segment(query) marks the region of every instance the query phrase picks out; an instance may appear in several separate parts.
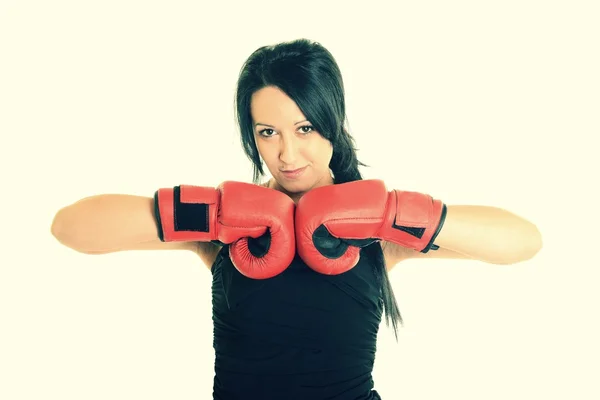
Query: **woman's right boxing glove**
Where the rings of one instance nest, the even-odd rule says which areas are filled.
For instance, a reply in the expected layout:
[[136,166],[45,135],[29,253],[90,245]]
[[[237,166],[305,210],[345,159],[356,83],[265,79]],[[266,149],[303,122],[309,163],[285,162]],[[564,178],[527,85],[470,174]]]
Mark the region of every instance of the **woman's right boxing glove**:
[[248,183],[225,181],[216,188],[185,185],[158,189],[154,195],[155,207],[159,238],[164,242],[179,241],[212,241],[230,245],[229,251],[232,262],[241,274],[254,279],[265,279],[273,277],[284,271],[291,263],[295,254],[295,243],[294,218],[295,204],[290,197],[276,190]]

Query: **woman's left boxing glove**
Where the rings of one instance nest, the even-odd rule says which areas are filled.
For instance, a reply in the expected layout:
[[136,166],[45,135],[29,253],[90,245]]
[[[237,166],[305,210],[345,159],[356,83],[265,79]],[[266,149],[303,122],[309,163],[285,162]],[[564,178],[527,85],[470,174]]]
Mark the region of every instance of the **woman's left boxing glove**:
[[339,184],[335,184],[316,188],[303,195],[297,203],[295,221],[297,248],[299,255],[308,266],[321,273],[331,275],[340,274],[349,270],[355,266],[359,259],[360,248],[380,240],[390,242],[425,253],[437,247],[434,242],[444,223],[446,214],[446,206],[442,201],[434,199],[429,195],[415,192],[395,190],[388,191],[382,180],[362,180]]
[[294,214],[295,204],[290,197],[278,191],[249,183],[225,181],[216,188],[185,185],[158,189],[154,195],[158,234],[163,242],[178,241],[210,241],[230,245],[229,251],[232,262],[241,274],[254,279],[265,279],[273,277],[284,271],[291,263],[295,254]]

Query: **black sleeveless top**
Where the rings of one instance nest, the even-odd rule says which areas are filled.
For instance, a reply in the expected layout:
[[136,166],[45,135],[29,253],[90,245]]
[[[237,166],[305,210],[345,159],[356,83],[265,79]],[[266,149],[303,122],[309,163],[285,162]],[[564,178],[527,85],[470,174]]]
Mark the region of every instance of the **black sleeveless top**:
[[224,245],[212,266],[212,303],[214,330],[215,368],[213,399],[220,400],[256,399],[267,400],[320,400],[368,400],[381,399],[373,387],[372,373],[376,349],[376,341],[383,310],[381,288],[374,271],[375,266],[363,252],[357,265],[348,272],[334,276],[322,275],[310,269],[297,254],[288,269],[274,278],[263,280],[248,279],[239,273],[229,258],[229,246]]

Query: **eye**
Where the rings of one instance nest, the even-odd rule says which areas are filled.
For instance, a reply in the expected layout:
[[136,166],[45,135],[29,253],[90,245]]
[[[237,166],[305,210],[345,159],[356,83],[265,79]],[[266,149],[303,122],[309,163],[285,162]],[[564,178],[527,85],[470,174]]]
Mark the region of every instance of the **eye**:
[[306,134],[312,132],[310,131],[314,131],[314,127],[310,125],[306,125],[299,128],[302,129],[307,128],[311,129],[308,131],[304,131],[302,132]]
[[269,131],[273,132],[273,130],[268,128],[266,129],[262,129],[264,130],[259,131],[259,134],[262,136],[269,137],[272,135],[268,135],[263,132]]

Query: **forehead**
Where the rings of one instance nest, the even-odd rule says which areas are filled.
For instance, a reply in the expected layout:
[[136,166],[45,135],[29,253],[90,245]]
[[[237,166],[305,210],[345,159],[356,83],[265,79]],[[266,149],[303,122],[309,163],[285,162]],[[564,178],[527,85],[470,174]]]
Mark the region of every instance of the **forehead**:
[[282,91],[278,88],[274,87],[266,87],[259,90],[252,95],[251,102],[251,113],[254,121],[269,124],[292,120],[295,122],[304,119],[305,117],[295,102]]

